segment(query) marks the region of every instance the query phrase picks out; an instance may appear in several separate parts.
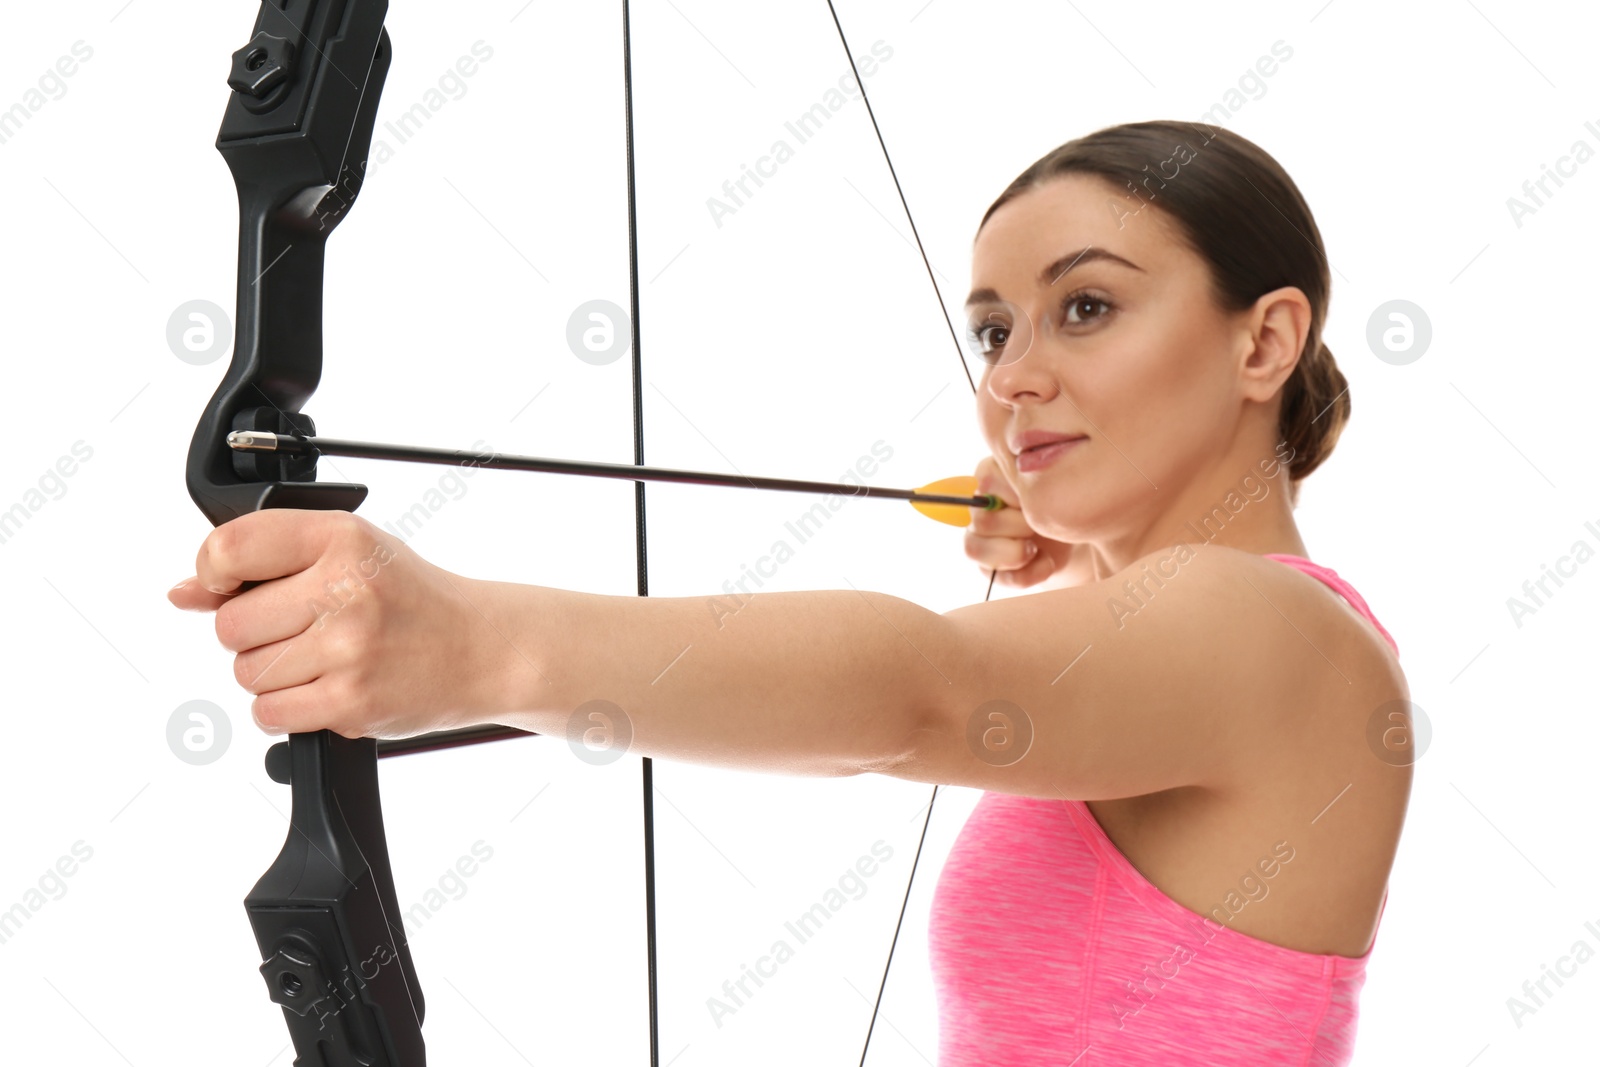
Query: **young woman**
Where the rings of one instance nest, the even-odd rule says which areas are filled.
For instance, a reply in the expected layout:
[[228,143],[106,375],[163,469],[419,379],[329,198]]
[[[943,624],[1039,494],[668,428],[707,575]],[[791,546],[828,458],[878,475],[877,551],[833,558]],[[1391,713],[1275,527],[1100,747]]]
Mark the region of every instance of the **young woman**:
[[1403,745],[1409,694],[1393,641],[1352,587],[1307,557],[1292,514],[1298,483],[1325,460],[1351,410],[1345,383],[1321,337],[1331,286],[1319,232],[1293,181],[1255,144],[1217,127],[1152,121],[1108,128],[1063,145],[1028,168],[985,214],[975,240],[969,334],[986,362],[976,404],[991,455],[978,466],[982,491],[998,493],[1010,507],[976,518],[966,552],[1014,586],[1046,589],[938,614],[898,598],[853,590],[755,594],[728,626],[703,598],[639,599],[468,579],[433,566],[366,521],[344,513],[265,511],[227,523],[205,539],[194,576],[169,594],[180,608],[210,610],[263,730],[391,737],[492,722],[560,735],[576,707],[601,697],[624,709],[636,754],[799,775],[876,774],[985,789],[937,885],[931,934],[941,1013],[941,1065],[1346,1064],[1352,1050],[1358,1000],[1412,781]]

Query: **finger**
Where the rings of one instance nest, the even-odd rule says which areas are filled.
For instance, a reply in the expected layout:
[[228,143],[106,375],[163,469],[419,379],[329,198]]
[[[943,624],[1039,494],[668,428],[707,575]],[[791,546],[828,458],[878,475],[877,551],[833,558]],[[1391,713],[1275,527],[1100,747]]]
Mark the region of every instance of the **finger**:
[[183,610],[205,612],[216,611],[231,599],[231,594],[210,592],[200,584],[198,577],[192,576],[175,585],[167,594],[170,603]]
[[275,691],[299,687],[315,681],[321,674],[321,662],[291,639],[260,646],[237,654],[234,658],[234,677],[240,687],[258,697]]
[[1033,531],[1028,525],[1017,499],[1015,491],[1004,478],[992,457],[987,457],[978,465],[976,477],[978,492],[996,497],[1006,506],[992,510],[975,511],[971,528],[985,536],[1023,537],[1032,535]]
[[978,464],[975,470],[979,492],[996,496],[1011,510],[1020,510],[1016,490],[1006,478],[1003,469],[992,455],[983,458]]
[[996,571],[996,579],[997,583],[1014,588],[1028,588],[1043,582],[1056,572],[1056,562],[1041,552],[1022,567],[1008,571]]
[[964,547],[968,557],[987,567],[1004,571],[1016,570],[1033,561],[1038,554],[1038,543],[1033,537],[1011,538],[982,536],[969,530],[965,536]]
[[314,628],[322,629],[333,615],[355,595],[353,591],[344,591],[347,598],[339,603],[321,602],[306,593],[310,586],[306,577],[293,576],[262,584],[246,592],[232,595],[216,611],[214,627],[219,644],[230,651],[243,652],[291,639]]
[[270,509],[241,516],[213,529],[202,544],[196,562],[196,577],[205,589],[219,593],[237,592],[244,582],[267,581],[304,571],[316,562],[335,538],[353,534],[360,521],[348,513],[289,509]]
[[327,676],[309,679],[302,684],[271,690],[256,696],[252,703],[252,716],[260,729],[269,734],[304,733],[327,729],[347,738],[378,736],[370,718],[370,709],[361,701],[342,698],[349,692],[348,687],[332,683]]
[[312,732],[323,727],[316,709],[318,703],[312,692],[317,688],[313,683],[293,688],[276,690],[255,697],[251,707],[252,717],[262,732],[271,735]]
[[1036,534],[1024,515],[1022,509],[1010,506],[992,511],[975,509],[973,519],[968,528],[981,537],[1010,538],[1031,538]]

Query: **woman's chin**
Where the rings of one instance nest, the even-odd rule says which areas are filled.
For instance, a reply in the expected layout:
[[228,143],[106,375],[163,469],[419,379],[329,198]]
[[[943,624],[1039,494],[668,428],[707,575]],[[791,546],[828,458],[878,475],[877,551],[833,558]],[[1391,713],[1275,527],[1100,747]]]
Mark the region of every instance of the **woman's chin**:
[[1087,524],[1066,520],[1061,515],[1041,515],[1029,509],[1027,500],[1021,502],[1023,515],[1029,526],[1039,536],[1062,543],[1081,543],[1090,539],[1092,527]]

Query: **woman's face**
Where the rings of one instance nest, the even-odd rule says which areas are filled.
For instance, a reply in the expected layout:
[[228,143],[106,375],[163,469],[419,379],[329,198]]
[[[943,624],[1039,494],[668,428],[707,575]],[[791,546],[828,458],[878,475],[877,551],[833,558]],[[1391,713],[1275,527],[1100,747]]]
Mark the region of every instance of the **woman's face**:
[[[987,361],[977,397],[981,430],[1035,532],[1059,541],[1098,542],[1150,530],[1173,507],[1185,487],[1199,480],[1237,444],[1242,396],[1238,365],[1252,347],[1247,313],[1226,316],[1213,302],[1208,266],[1178,237],[1173,222],[1151,205],[1095,176],[1071,175],[1050,179],[1004,205],[991,216],[976,238],[973,257],[974,300],[968,306],[969,341]],[[1077,443],[1024,450],[1040,437],[1083,436]]]

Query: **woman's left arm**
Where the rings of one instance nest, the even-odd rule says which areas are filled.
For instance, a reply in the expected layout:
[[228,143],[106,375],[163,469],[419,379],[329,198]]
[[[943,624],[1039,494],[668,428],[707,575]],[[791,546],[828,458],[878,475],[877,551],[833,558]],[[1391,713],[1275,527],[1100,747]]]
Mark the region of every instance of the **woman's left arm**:
[[[756,594],[739,598],[632,598],[466,579],[431,565],[392,536],[345,512],[264,511],[231,521],[208,535],[191,578],[168,594],[178,607],[217,611],[217,637],[235,656],[235,677],[256,696],[252,713],[270,733],[331,729],[346,736],[398,737],[491,722],[565,737],[570,717],[589,701],[604,700],[622,710],[635,754],[796,775],[840,776],[868,772],[1029,796],[1095,799],[1142,795],[1182,786],[1226,787],[1254,781],[1281,759],[1285,746],[1361,737],[1368,711],[1404,692],[1404,682],[1363,624],[1344,611],[1297,604],[1296,572],[1250,553],[1219,547],[1148,554],[1102,581],[935,613],[894,596],[853,590]],[[1348,694],[1349,722],[1307,717],[1308,694],[1329,685]]]
[[832,776],[887,770],[905,761],[918,731],[931,725],[952,685],[948,673],[960,669],[951,646],[951,628],[942,616],[901,598],[868,591],[767,592],[740,597],[635,598],[504,583],[476,583],[470,597],[504,636],[503,668],[493,696],[491,721],[548,734],[564,734],[576,708],[596,698],[614,704],[626,714],[636,754],[782,774]]
[[196,575],[168,593],[177,607],[216,612],[217,639],[235,655],[237,682],[257,696],[251,709],[258,724],[272,734],[331,729],[345,736],[399,737],[494,722],[563,737],[574,712],[589,701],[604,700],[622,709],[636,754],[797,775],[839,776],[893,768],[905,760],[914,736],[942,712],[955,666],[950,626],[940,614],[886,594],[850,590],[688,598],[633,598],[463,578],[428,563],[399,540],[348,512],[268,511],[243,516],[210,532],[196,560]]

